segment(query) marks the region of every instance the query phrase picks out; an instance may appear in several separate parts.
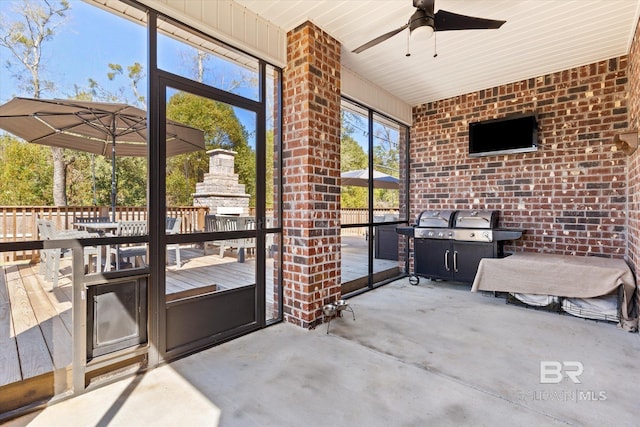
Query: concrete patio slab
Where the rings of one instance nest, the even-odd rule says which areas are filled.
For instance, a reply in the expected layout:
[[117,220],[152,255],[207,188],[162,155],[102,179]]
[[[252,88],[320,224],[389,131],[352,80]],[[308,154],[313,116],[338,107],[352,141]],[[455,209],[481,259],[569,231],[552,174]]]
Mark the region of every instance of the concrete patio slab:
[[[502,299],[469,292],[468,286],[422,280],[418,286],[412,286],[406,278],[349,300],[357,319],[353,322],[350,313],[332,321],[328,335],[326,323],[311,332],[286,324],[280,324],[171,363],[140,376],[111,384],[13,421],[7,425],[62,426],[112,425],[309,426],[344,425],[389,426],[459,425],[638,425],[640,386],[633,371],[640,351],[640,338],[613,325],[509,305]],[[552,367],[565,361],[563,378],[557,383]],[[549,362],[545,378],[548,383],[541,383],[541,362]],[[572,371],[579,384],[568,376]]]

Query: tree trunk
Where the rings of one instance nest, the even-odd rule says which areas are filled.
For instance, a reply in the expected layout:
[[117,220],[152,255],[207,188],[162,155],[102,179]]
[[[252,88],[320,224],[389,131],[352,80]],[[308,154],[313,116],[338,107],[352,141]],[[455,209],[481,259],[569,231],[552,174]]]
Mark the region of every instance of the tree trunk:
[[66,164],[64,156],[64,149],[57,147],[51,147],[54,168],[53,177],[53,201],[55,206],[67,206],[66,185]]

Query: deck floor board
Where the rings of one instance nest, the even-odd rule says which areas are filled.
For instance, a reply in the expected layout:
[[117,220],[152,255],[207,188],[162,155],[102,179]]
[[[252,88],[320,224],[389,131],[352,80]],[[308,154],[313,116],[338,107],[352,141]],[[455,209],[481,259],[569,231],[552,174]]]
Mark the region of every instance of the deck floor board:
[[36,277],[32,275],[23,276],[24,285],[31,303],[32,307],[53,361],[55,369],[63,369],[69,366],[72,362],[71,333],[48,297],[46,292],[38,282]]
[[9,296],[7,285],[6,270],[0,268],[0,365],[3,369],[0,369],[0,386],[20,381],[22,377],[17,349]]
[[[9,303],[1,303],[0,308],[0,386],[20,381],[22,378],[14,330],[12,322],[11,309]],[[3,277],[5,273],[0,273]]]
[[7,279],[4,270],[3,270],[1,275],[0,273],[0,305],[4,304],[8,304],[10,303],[9,294],[7,286]]
[[41,329],[36,317],[23,282],[20,276],[17,268],[9,268],[7,276],[7,281],[11,302],[11,309],[16,340],[23,380],[53,371],[53,362]]

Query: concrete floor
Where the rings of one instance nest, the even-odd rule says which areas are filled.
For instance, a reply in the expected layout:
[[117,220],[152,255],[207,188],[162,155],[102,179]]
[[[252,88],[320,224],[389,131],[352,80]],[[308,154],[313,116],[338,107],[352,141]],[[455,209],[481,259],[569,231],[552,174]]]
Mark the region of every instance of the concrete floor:
[[[640,337],[617,328],[614,324],[592,321],[505,304],[505,300],[469,292],[468,286],[422,280],[418,286],[412,286],[406,278],[349,300],[356,314],[355,323],[349,314],[332,322],[329,335],[325,324],[310,332],[282,323],[159,368],[132,379],[125,379],[10,422],[8,426],[176,426],[408,426],[445,425],[538,426],[543,425],[640,426]],[[580,362],[585,367],[576,384],[567,376],[558,384],[540,383],[540,362]],[[565,370],[574,371],[574,364]]]

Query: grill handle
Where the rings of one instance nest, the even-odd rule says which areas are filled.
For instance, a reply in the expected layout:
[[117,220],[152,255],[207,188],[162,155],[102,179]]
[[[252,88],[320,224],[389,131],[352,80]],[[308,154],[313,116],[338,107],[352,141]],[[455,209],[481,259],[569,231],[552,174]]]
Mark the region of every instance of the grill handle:
[[448,250],[446,250],[444,256],[444,264],[446,271],[450,271],[449,265],[448,258],[450,251]]
[[457,263],[457,259],[458,251],[454,251],[453,258],[453,264],[454,272],[458,272]]

